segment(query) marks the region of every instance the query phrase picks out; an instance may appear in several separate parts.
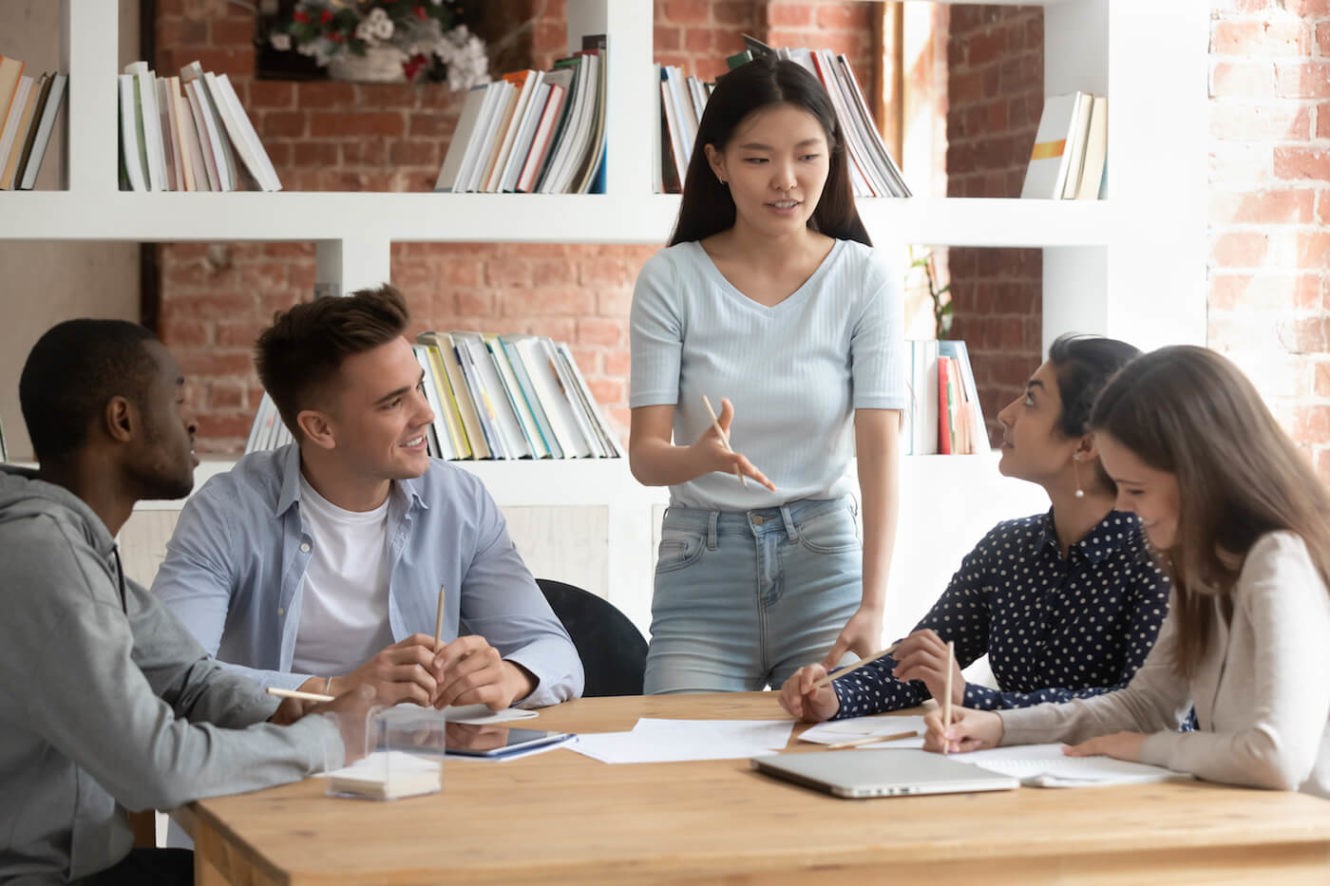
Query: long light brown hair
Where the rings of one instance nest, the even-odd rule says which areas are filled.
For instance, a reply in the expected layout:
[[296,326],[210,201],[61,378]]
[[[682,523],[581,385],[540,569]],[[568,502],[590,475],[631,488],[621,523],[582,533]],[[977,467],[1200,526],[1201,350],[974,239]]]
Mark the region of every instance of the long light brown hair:
[[1268,532],[1288,529],[1302,538],[1323,581],[1330,586],[1330,498],[1305,457],[1278,424],[1250,381],[1230,361],[1205,348],[1175,345],[1157,350],[1130,362],[1110,381],[1096,402],[1090,418],[1091,427],[1114,438],[1152,468],[1175,475],[1179,489],[1178,535],[1169,551],[1160,551],[1174,584],[1177,642],[1173,668],[1181,676],[1190,677],[1204,654],[1216,594],[1227,602],[1252,544]]

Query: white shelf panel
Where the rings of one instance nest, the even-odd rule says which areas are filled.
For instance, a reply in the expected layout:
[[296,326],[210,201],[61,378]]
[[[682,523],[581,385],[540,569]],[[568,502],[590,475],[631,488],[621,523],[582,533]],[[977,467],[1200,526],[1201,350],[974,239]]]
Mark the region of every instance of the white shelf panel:
[[[678,210],[678,196],[652,195],[647,197],[406,193],[139,193],[113,192],[95,201],[71,191],[0,193],[0,239],[34,240],[221,241],[384,241],[665,243]],[[1016,247],[1103,245],[1110,241],[1111,206],[1108,202],[956,198],[860,199],[859,210],[876,243],[893,241],[936,245]]]

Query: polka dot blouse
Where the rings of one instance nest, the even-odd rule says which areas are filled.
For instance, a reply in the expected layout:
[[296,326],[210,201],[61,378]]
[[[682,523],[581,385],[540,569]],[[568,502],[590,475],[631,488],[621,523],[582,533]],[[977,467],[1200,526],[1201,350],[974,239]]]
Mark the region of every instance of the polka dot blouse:
[[[914,630],[932,628],[942,639],[954,641],[956,658],[962,669],[987,653],[999,689],[967,684],[964,706],[980,709],[1014,708],[1098,695],[1125,686],[1151,650],[1167,610],[1169,582],[1152,561],[1136,516],[1112,510],[1084,539],[1072,544],[1065,559],[1061,554],[1051,512],[1000,523],[965,557],[942,597]],[[890,676],[896,662],[889,656],[832,682],[841,704],[836,719],[912,707],[931,697],[922,681],[904,683]]]

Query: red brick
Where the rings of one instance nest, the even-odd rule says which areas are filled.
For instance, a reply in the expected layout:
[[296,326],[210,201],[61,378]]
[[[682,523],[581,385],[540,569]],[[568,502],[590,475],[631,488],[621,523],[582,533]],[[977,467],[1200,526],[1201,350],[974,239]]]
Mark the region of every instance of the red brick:
[[206,347],[210,345],[209,326],[202,321],[180,317],[173,317],[161,324],[160,332],[162,342],[172,348]]
[[462,315],[485,316],[491,316],[495,313],[496,296],[492,291],[481,289],[460,289],[455,292],[456,311]]
[[488,261],[485,266],[485,281],[487,285],[498,287],[526,286],[531,284],[533,280],[531,265],[525,261],[508,259],[500,261]]
[[502,301],[502,317],[540,316],[583,317],[592,313],[595,299],[590,291],[574,288],[556,288],[552,287],[518,291],[511,294]]
[[305,136],[308,122],[306,113],[299,111],[269,111],[262,114],[258,119],[257,129],[264,140],[276,138],[301,138]]
[[524,321],[522,331],[530,334],[547,336],[557,341],[569,341],[573,339],[575,334],[575,320],[565,317],[534,317]]
[[253,416],[246,413],[210,414],[199,414],[196,418],[198,426],[198,438],[201,442],[199,449],[204,452],[222,451],[236,452],[241,449],[253,422]]
[[1314,371],[1314,392],[1317,397],[1326,398],[1330,398],[1330,360],[1322,359],[1315,364]]
[[1322,56],[1330,56],[1330,22],[1323,22],[1318,24],[1315,29],[1315,40],[1318,53]]
[[197,377],[236,376],[244,376],[252,370],[252,361],[249,353],[245,351],[234,351],[224,352],[214,349],[201,350],[185,349],[177,349],[175,354],[184,374]]
[[627,340],[626,320],[591,317],[584,317],[578,321],[576,342],[583,345],[594,345],[608,347],[615,347],[623,345]]
[[[602,370],[607,376],[628,378],[631,368],[631,361],[630,352],[626,350],[609,350],[602,355]],[[1327,372],[1327,387],[1330,387],[1330,371]],[[1328,370],[1330,370],[1330,364],[1326,364]]]
[[603,378],[590,379],[587,383],[591,393],[599,404],[617,404],[625,401],[625,386],[622,381]]
[[1277,179],[1290,180],[1330,181],[1330,148],[1296,147],[1278,147],[1274,148],[1274,172]]
[[1234,192],[1211,189],[1209,220],[1212,225],[1235,223],[1270,224],[1307,224],[1313,221],[1314,214],[1315,192],[1308,189],[1289,189]]
[[1323,271],[1330,267],[1330,231],[1318,230],[1301,234],[1298,239],[1298,263],[1299,267]]
[[358,112],[353,114],[324,112],[318,111],[311,114],[310,127],[310,135],[314,137],[329,136],[401,136],[405,129],[403,114],[391,112]]
[[209,410],[218,412],[223,411],[243,411],[251,408],[247,398],[248,384],[244,381],[235,379],[228,379],[215,381],[207,385],[207,405]]
[[783,0],[771,0],[767,6],[767,22],[769,27],[773,29],[783,28],[787,29],[812,27],[814,23],[813,8],[806,3]]
[[381,171],[388,165],[389,155],[387,144],[381,139],[349,139],[342,142],[341,148],[342,164],[349,167],[356,166],[362,166],[373,167],[375,171]]
[[208,42],[208,30],[207,23],[203,21],[191,20],[176,16],[159,15],[156,24],[156,35],[159,46],[185,47],[190,46],[205,46]]
[[1211,311],[1274,310],[1297,311],[1317,308],[1320,300],[1320,281],[1316,275],[1262,274],[1257,276],[1238,274],[1219,274],[1212,279],[1208,304]]
[[657,55],[664,52],[677,51],[682,46],[682,29],[677,27],[662,24],[658,21],[655,25],[653,31],[653,42],[654,50]]
[[294,83],[288,81],[254,80],[249,85],[248,107],[252,110],[257,109],[287,109],[296,107],[296,89]]
[[337,143],[302,141],[296,143],[293,147],[293,162],[297,167],[308,168],[318,168],[336,165],[340,160],[340,149]]
[[300,84],[298,96],[298,106],[307,109],[346,108],[354,107],[356,95],[354,85],[350,83],[338,81],[316,81]]
[[266,320],[262,322],[241,320],[237,321],[217,322],[214,328],[216,345],[220,347],[230,347],[253,348],[260,333],[268,324]]
[[255,21],[251,18],[218,18],[208,22],[209,36],[214,46],[243,46],[252,43],[256,33]]
[[1316,219],[1318,224],[1325,225],[1330,225],[1330,191],[1326,190],[1320,190],[1317,196],[1317,208]]
[[1294,16],[1305,19],[1316,19],[1330,17],[1330,0],[1281,0],[1280,5],[1289,13]]
[[1212,55],[1227,56],[1238,56],[1246,58],[1272,56],[1304,56],[1309,54],[1311,39],[1310,29],[1301,22],[1293,20],[1270,21],[1232,20],[1221,20],[1213,26],[1211,48]]
[[1330,62],[1277,62],[1275,66],[1276,94],[1282,97],[1293,98],[1330,98]]
[[667,0],[664,4],[664,17],[669,22],[682,25],[699,25],[708,23],[710,16],[710,5],[708,0]]
[[1330,440],[1330,406],[1318,405],[1296,407],[1294,411],[1293,437],[1297,440],[1303,442],[1323,445]]
[[630,312],[632,299],[632,291],[627,288],[607,291],[598,291],[597,296],[597,316],[627,318]]
[[1241,103],[1229,101],[1212,102],[1210,132],[1213,137],[1233,141],[1306,141],[1311,135],[1311,108],[1283,102]]
[[872,8],[868,4],[858,3],[825,3],[817,6],[816,13],[816,26],[821,29],[834,30],[864,30],[872,27],[869,18]]
[[1210,75],[1210,91],[1212,97],[1231,97],[1264,98],[1274,96],[1276,92],[1276,78],[1274,66],[1269,62],[1249,62],[1226,61],[1214,63]]

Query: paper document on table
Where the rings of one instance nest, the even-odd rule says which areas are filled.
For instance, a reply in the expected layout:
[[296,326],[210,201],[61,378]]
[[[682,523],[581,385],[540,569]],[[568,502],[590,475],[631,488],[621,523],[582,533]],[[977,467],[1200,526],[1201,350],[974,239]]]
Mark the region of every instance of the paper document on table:
[[954,759],[1020,779],[1023,785],[1038,787],[1071,787],[1104,786],[1174,780],[1191,780],[1193,776],[1161,767],[1102,756],[1086,757],[1070,757],[1063,754],[1061,744],[1055,743],[998,748],[952,755]]
[[448,722],[476,725],[485,725],[530,719],[538,717],[538,711],[510,708],[494,711],[484,704],[470,704],[468,705],[454,705],[443,708],[443,712]]
[[676,720],[641,718],[630,732],[606,733],[582,733],[570,749],[606,763],[636,763],[745,758],[782,749],[787,745],[793,728],[792,721]]
[[857,742],[879,736],[897,735],[904,732],[916,732],[915,737],[899,738],[881,742],[865,742],[855,746],[861,748],[886,749],[919,749],[923,747],[925,729],[922,716],[916,715],[899,716],[881,716],[850,718],[816,724],[799,735],[799,740],[825,745],[832,745],[850,742]]

